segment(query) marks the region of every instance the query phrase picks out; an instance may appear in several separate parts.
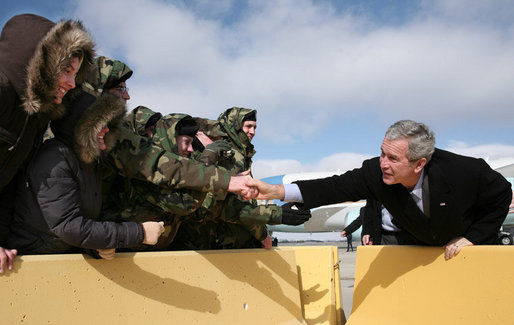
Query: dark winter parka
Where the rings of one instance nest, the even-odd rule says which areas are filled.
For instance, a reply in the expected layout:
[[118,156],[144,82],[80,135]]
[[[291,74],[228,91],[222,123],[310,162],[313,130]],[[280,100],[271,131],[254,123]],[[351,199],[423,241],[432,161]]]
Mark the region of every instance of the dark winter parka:
[[0,246],[7,233],[12,212],[13,178],[23,167],[33,153],[39,146],[49,121],[61,116],[65,110],[63,105],[53,103],[56,85],[60,74],[70,65],[72,58],[78,55],[84,58],[76,78],[77,84],[84,78],[94,57],[94,45],[90,36],[79,21],[62,21],[57,24],[43,17],[30,14],[23,14],[11,18],[5,25],[0,36]]
[[67,97],[72,100],[67,115],[61,119],[52,121],[51,125],[55,138],[45,141],[35,157],[28,166],[26,177],[19,182],[11,233],[7,241],[7,248],[17,248],[21,254],[34,253],[63,253],[77,251],[77,247],[91,249],[122,248],[136,246],[142,243],[144,238],[144,231],[141,223],[131,222],[116,223],[95,221],[100,217],[101,203],[101,169],[98,162],[101,153],[98,143],[98,133],[106,124],[110,130],[104,138],[108,150],[114,145],[117,128],[126,111],[125,104],[118,98],[109,94],[104,94],[95,100],[95,96],[81,90],[75,90]]

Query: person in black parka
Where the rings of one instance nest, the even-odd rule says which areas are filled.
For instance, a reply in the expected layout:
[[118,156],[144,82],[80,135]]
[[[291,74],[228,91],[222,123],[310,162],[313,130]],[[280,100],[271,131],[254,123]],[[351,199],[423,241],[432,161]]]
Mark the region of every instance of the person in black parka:
[[0,273],[2,273],[6,264],[10,270],[16,251],[4,249],[4,242],[7,237],[13,213],[15,178],[24,168],[42,142],[43,136],[50,120],[61,117],[65,110],[61,102],[67,92],[81,82],[87,73],[94,56],[94,44],[90,36],[80,21],[65,20],[55,23],[43,17],[32,14],[21,14],[13,17],[4,25],[0,37]]
[[164,229],[161,222],[122,222],[94,221],[99,218],[101,207],[101,171],[98,161],[103,150],[109,150],[115,142],[115,132],[126,111],[124,102],[117,97],[107,93],[97,97],[82,90],[78,89],[72,92],[67,100],[68,112],[62,119],[52,121],[51,128],[55,137],[44,142],[38,153],[28,166],[25,177],[18,182],[15,204],[15,212],[10,234],[6,243],[6,247],[18,249],[20,254],[47,254],[79,252],[82,248],[94,253],[97,249],[102,257],[112,257],[116,248],[134,247],[142,244],[155,244]]

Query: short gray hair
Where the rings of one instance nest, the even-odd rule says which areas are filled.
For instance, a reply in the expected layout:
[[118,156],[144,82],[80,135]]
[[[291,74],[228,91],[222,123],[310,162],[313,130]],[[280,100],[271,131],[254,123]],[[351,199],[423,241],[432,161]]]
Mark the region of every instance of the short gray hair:
[[408,160],[412,162],[422,158],[426,158],[428,163],[430,160],[435,149],[435,138],[434,134],[425,124],[416,122],[411,120],[400,120],[389,127],[384,137],[390,141],[402,139],[407,139],[409,142],[407,153]]

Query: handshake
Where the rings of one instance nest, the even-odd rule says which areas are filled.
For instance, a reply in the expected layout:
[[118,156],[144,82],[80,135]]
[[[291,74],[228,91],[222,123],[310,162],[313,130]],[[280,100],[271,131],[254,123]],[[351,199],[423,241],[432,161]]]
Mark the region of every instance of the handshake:
[[[273,185],[257,179],[254,179],[249,175],[250,171],[246,171],[236,176],[231,177],[228,191],[240,195],[246,200],[252,199],[267,200],[276,199],[283,200],[285,195],[284,185]],[[301,203],[287,203],[282,206],[282,216],[281,223],[289,225],[300,225],[310,219],[311,214],[309,209],[305,209]]]
[[229,183],[228,191],[237,194],[241,196],[246,200],[252,199],[265,200],[276,199],[283,200],[285,195],[284,185],[273,185],[257,179],[252,178],[250,175],[250,170],[249,170],[235,176],[232,176]]

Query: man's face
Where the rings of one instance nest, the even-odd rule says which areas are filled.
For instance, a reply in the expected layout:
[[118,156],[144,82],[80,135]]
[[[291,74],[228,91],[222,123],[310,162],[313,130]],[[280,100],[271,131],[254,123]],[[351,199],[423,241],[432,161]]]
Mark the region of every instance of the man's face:
[[54,94],[53,103],[57,104],[61,104],[63,98],[67,92],[75,87],[75,78],[77,73],[80,68],[81,63],[78,57],[73,57],[70,64],[59,76]]
[[390,185],[399,183],[411,190],[416,184],[419,178],[422,169],[427,159],[422,158],[414,162],[410,162],[407,157],[407,152],[409,143],[407,139],[390,140],[384,139],[381,147],[380,166],[382,171],[383,183]]
[[126,82],[121,82],[116,86],[109,89],[108,90],[109,93],[120,98],[126,103],[130,98],[129,93],[128,94],[129,89],[126,86]]
[[179,135],[178,137],[177,135],[177,140],[178,154],[182,157],[188,158],[191,154],[194,151],[192,146],[193,138],[193,137],[185,135]]
[[257,129],[256,121],[244,121],[242,127],[243,132],[245,132],[251,142],[252,140],[255,135],[256,127]]

